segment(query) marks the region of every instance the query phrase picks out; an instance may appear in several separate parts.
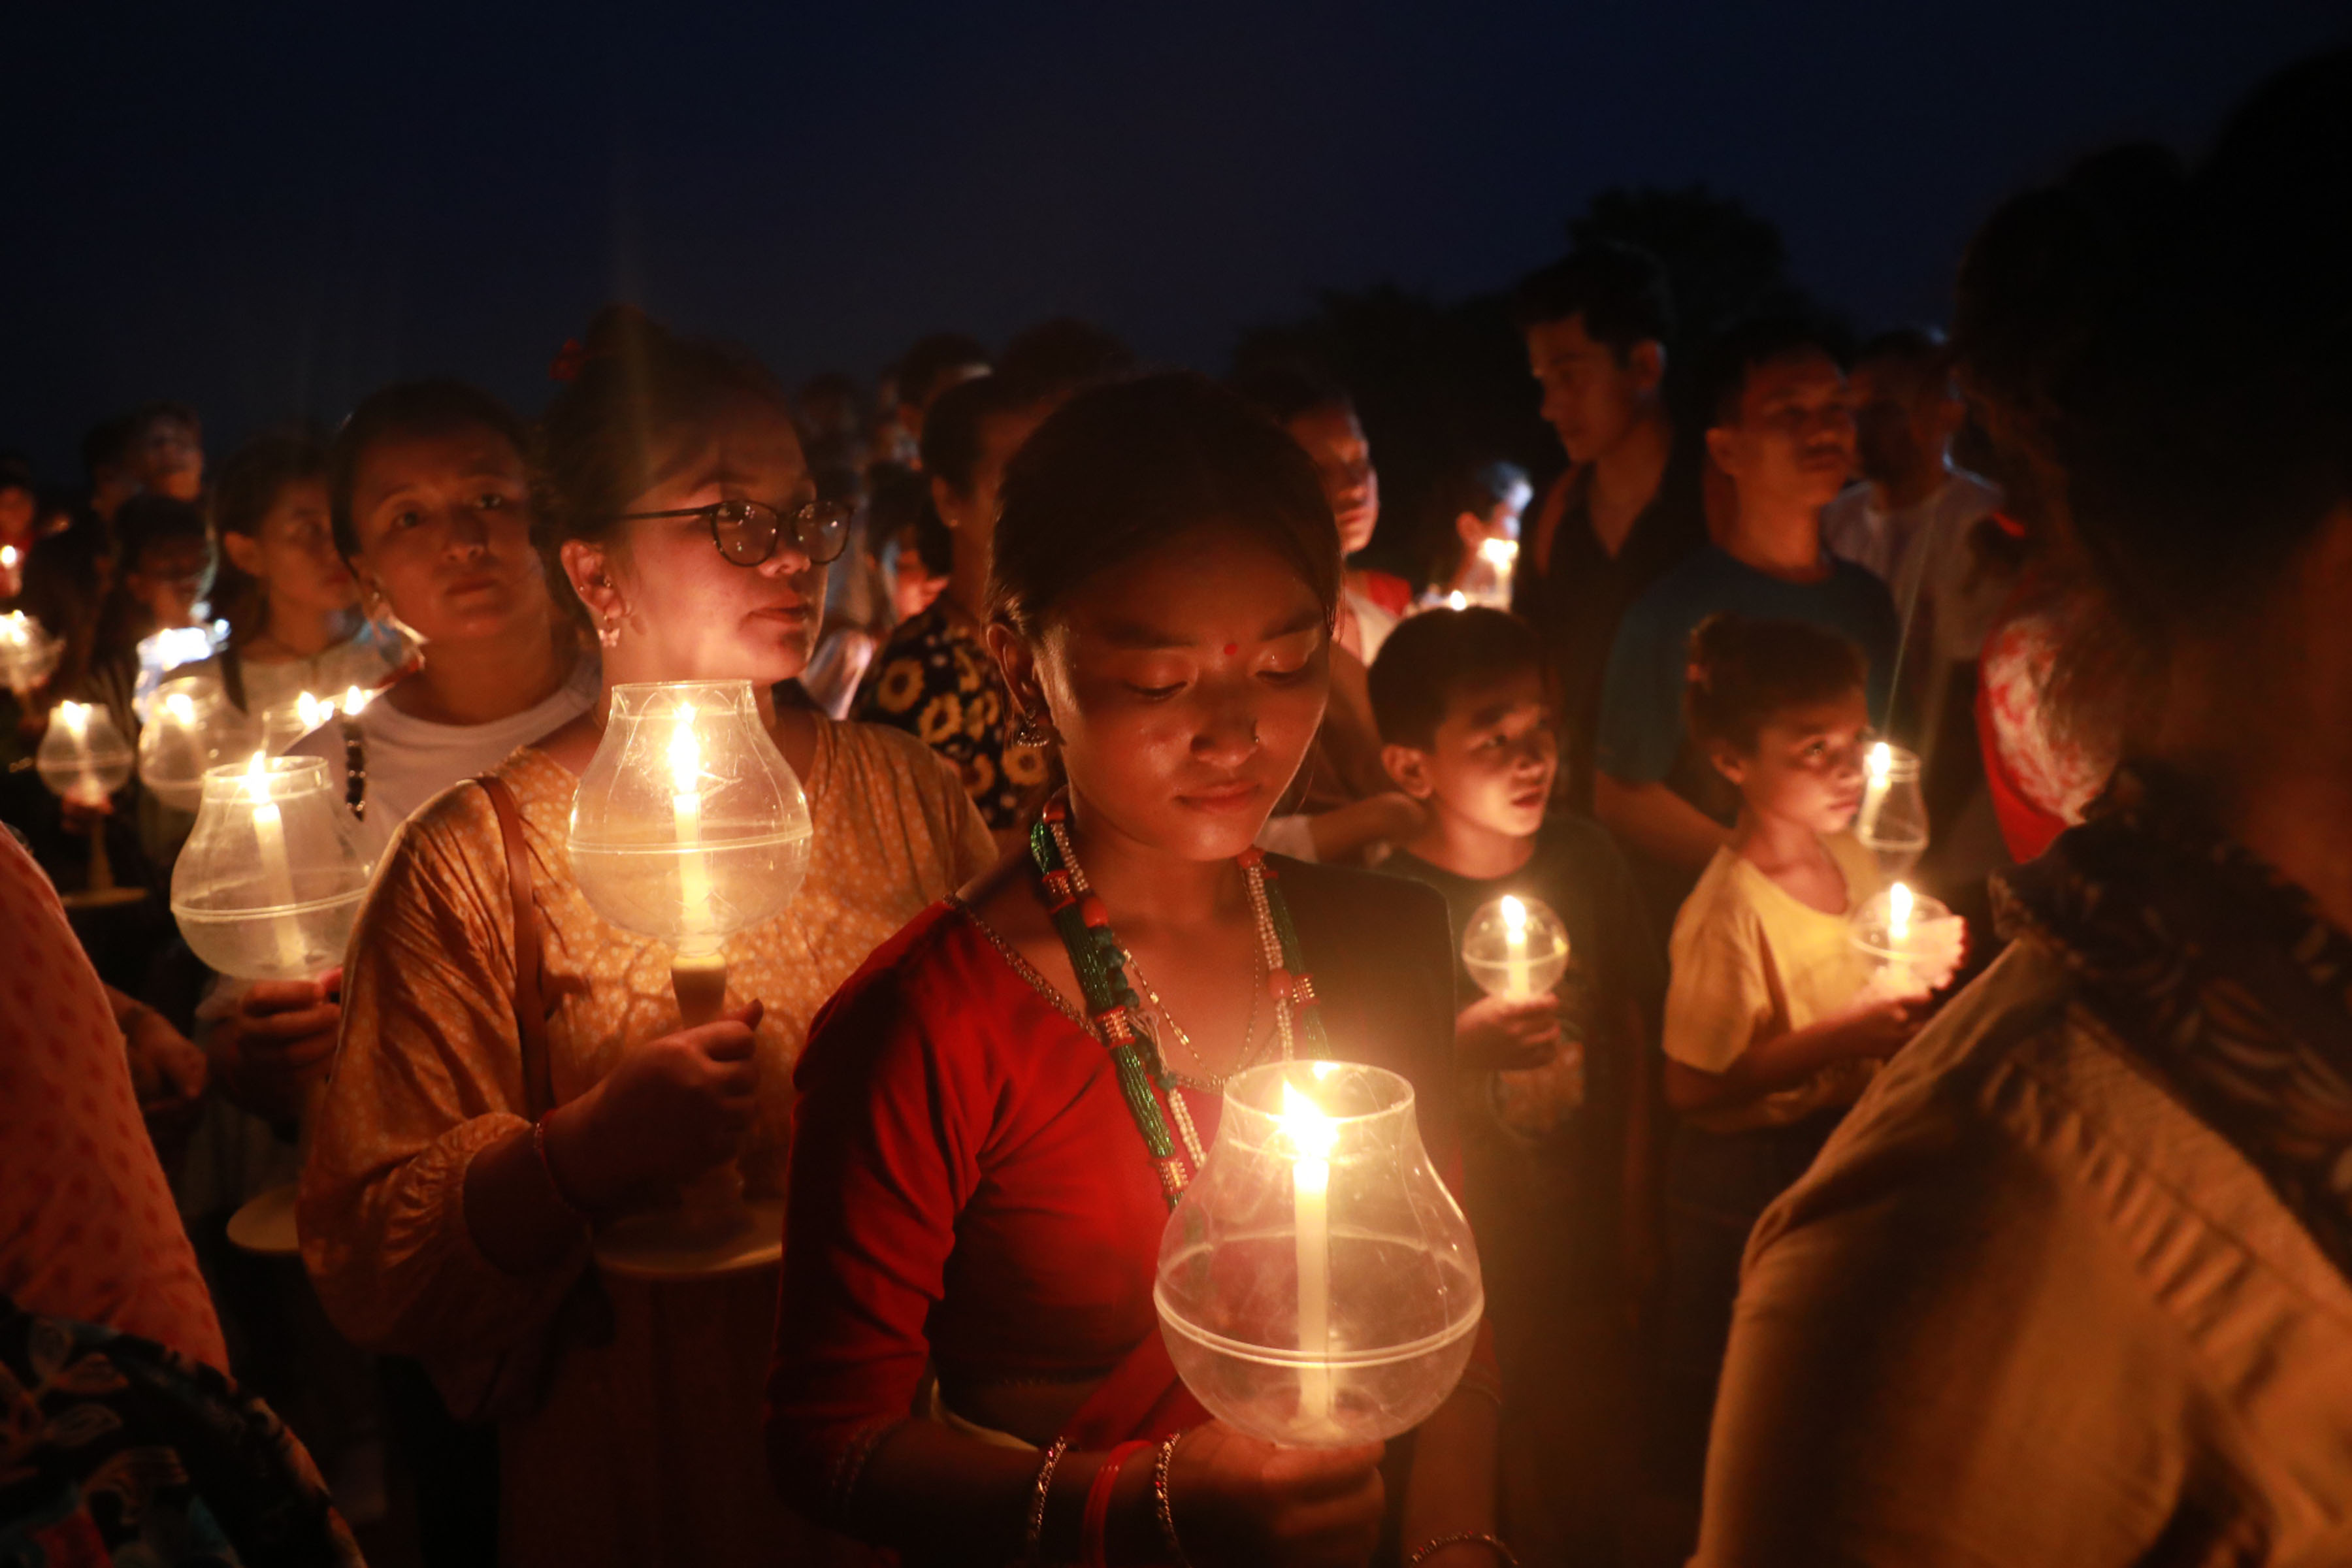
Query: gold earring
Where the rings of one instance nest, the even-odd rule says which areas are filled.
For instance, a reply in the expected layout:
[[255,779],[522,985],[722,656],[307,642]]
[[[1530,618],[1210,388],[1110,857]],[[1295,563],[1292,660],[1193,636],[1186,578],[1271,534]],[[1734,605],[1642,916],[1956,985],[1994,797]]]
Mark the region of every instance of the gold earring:
[[1041,748],[1051,743],[1055,738],[1043,707],[1037,710],[1024,710],[1019,712],[1015,726],[1010,737],[1011,744],[1030,748]]

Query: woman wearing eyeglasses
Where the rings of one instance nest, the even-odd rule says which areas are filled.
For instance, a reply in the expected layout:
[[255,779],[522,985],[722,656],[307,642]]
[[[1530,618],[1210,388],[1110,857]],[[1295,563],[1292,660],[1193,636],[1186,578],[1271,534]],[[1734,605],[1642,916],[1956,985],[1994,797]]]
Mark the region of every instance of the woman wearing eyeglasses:
[[[516,910],[504,835],[488,790],[472,782],[448,791],[414,817],[383,864],[350,950],[341,1052],[301,1196],[306,1261],[336,1322],[359,1343],[419,1355],[455,1403],[501,1420],[502,1562],[634,1564],[809,1561],[821,1550],[772,1494],[761,1457],[760,1389],[775,1314],[774,1267],[656,1284],[595,1270],[588,1243],[599,1220],[737,1154],[750,1197],[777,1195],[789,1134],[792,1067],[815,1009],[882,940],[993,858],[986,829],[951,773],[911,737],[834,721],[800,706],[769,710],[771,733],[805,787],[815,832],[807,881],[786,913],[727,942],[730,1008],[719,1022],[681,1030],[666,948],[611,927],[585,904],[564,847],[572,797],[600,737],[604,701],[493,770],[517,805],[534,918],[547,1073],[547,1105],[526,1088],[518,1000]],[[763,694],[807,661],[826,565],[844,547],[846,518],[819,504],[780,391],[760,366],[728,348],[673,339],[639,315],[604,316],[541,423],[533,479],[561,566],[603,643],[604,683],[746,679]]]

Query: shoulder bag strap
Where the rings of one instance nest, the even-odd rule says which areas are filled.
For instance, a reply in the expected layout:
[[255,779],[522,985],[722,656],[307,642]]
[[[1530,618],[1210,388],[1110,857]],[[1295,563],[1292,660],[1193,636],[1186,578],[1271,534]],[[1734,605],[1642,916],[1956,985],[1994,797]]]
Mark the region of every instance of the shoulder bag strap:
[[520,1039],[528,1115],[534,1119],[553,1107],[542,984],[542,950],[535,889],[523,834],[520,807],[506,782],[487,773],[475,780],[485,790],[499,821],[504,843],[513,914],[512,942],[516,964],[514,1007]]

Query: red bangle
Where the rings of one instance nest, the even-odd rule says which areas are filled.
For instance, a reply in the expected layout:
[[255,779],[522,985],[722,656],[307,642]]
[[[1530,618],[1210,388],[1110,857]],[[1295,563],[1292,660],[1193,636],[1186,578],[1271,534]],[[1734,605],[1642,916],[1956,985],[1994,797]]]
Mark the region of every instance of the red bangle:
[[1093,1478],[1087,1498],[1082,1520],[1081,1563],[1084,1568],[1108,1568],[1106,1542],[1108,1517],[1118,1472],[1126,1460],[1153,1445],[1140,1440],[1123,1443],[1111,1449]]

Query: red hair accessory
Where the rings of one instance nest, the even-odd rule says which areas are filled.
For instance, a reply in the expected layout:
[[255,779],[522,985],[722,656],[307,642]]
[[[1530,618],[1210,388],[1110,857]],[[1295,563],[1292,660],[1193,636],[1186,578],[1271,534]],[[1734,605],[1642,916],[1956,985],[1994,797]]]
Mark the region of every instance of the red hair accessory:
[[590,357],[584,345],[579,339],[566,339],[549,367],[550,380],[568,384],[576,380]]

